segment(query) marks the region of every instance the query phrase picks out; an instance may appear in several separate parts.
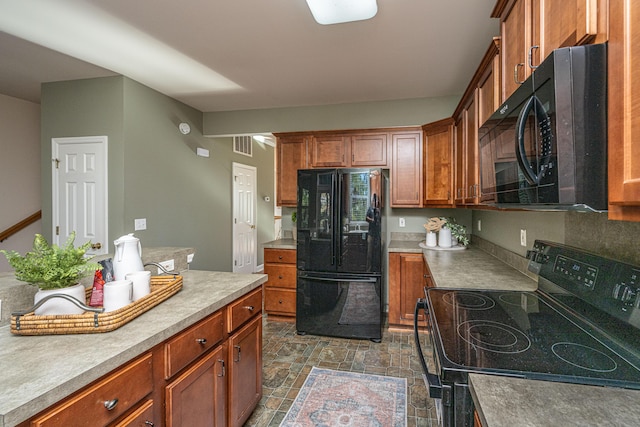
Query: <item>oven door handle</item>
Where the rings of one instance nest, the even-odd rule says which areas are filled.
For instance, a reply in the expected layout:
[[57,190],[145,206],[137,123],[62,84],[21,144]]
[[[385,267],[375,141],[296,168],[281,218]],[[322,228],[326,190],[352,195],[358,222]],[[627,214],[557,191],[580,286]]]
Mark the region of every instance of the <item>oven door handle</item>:
[[419,358],[423,371],[423,375],[428,385],[430,398],[441,399],[443,395],[443,388],[439,377],[435,374],[429,373],[429,371],[423,355],[422,349],[419,338],[418,329],[418,315],[420,310],[424,310],[426,318],[427,316],[427,303],[425,299],[419,298],[416,303],[416,306],[414,312],[414,335],[415,341],[418,351]]
[[375,283],[378,279],[374,277],[342,278],[320,277],[304,275],[300,275],[299,278],[305,280],[325,282],[352,282],[352,281],[364,283]]

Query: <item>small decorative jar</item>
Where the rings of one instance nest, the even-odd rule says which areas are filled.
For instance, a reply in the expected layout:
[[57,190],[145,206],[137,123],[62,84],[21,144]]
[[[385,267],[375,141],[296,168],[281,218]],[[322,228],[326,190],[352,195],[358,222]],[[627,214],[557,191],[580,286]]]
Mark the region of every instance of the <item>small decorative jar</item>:
[[437,240],[436,233],[432,231],[428,231],[426,234],[426,246],[429,247],[436,247],[437,245]]
[[438,246],[442,248],[450,248],[452,245],[452,238],[451,231],[450,229],[446,227],[442,227],[438,233]]

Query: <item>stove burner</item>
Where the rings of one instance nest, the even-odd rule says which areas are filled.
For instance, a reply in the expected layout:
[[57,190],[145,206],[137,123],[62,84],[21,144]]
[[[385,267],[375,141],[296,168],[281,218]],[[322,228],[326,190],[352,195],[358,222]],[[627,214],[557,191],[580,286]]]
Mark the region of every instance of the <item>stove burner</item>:
[[493,308],[495,305],[495,301],[489,297],[481,294],[470,292],[457,291],[445,293],[442,297],[443,301],[451,305],[455,305],[461,308],[472,310],[487,310]]
[[476,347],[485,350],[498,353],[511,354],[521,353],[527,350],[531,347],[531,342],[527,336],[518,329],[502,323],[486,320],[470,320],[460,324],[457,329],[457,333],[463,340]]
[[528,312],[535,308],[538,304],[538,298],[536,295],[528,293],[507,293],[499,296],[499,299],[503,302],[507,304],[519,307],[523,309]]
[[600,351],[584,345],[567,342],[559,342],[552,345],[552,352],[559,358],[565,362],[580,368],[595,372],[611,372],[617,369],[617,363],[612,358]]

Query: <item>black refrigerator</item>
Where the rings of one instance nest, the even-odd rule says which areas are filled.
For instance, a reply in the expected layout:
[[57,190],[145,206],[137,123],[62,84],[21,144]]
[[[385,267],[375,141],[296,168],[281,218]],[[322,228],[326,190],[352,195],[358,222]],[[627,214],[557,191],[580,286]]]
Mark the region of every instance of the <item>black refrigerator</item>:
[[297,276],[296,323],[297,333],[339,337],[369,339],[379,342],[382,332],[382,297],[381,293],[382,253],[385,221],[382,216],[383,186],[384,177],[380,169],[310,169],[298,171],[297,216]]

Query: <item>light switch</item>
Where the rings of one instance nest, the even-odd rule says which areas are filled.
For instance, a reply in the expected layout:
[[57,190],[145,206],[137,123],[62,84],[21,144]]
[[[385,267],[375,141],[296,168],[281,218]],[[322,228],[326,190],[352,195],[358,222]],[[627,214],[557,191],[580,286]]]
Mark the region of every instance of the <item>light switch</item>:
[[142,218],[140,219],[135,219],[134,222],[134,231],[145,230],[146,230],[146,218]]

